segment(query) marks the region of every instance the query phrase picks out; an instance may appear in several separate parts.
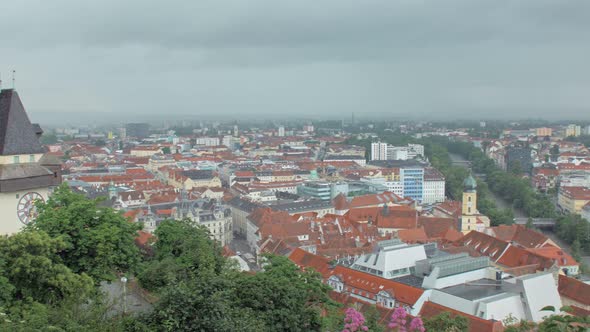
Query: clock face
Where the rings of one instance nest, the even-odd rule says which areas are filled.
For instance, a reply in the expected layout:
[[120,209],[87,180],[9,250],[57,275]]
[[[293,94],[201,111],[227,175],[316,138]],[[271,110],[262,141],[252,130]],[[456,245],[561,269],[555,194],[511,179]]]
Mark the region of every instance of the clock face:
[[40,194],[36,192],[28,192],[21,197],[18,203],[17,208],[17,215],[19,219],[22,223],[26,225],[35,220],[38,214],[37,208],[35,207],[35,203],[38,201],[44,202],[44,198]]

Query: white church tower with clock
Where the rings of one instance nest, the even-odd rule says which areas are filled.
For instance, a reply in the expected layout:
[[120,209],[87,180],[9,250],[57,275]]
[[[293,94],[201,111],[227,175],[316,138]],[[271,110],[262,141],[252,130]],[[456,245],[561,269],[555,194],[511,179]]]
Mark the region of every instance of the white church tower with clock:
[[45,151],[39,140],[42,131],[39,126],[30,122],[22,103],[15,89],[5,89],[0,91],[0,234],[11,234],[17,232],[25,225],[34,221],[37,213],[34,203],[38,201],[45,201],[48,197],[51,188],[61,183],[61,174],[59,164],[55,162],[49,162],[48,158],[44,157]]

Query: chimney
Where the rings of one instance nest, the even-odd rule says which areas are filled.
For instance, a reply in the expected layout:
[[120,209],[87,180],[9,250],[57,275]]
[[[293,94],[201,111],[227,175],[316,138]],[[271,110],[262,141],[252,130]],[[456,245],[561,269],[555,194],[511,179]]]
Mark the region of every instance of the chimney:
[[501,289],[502,281],[502,271],[496,271],[496,277],[495,279],[496,289],[499,290]]

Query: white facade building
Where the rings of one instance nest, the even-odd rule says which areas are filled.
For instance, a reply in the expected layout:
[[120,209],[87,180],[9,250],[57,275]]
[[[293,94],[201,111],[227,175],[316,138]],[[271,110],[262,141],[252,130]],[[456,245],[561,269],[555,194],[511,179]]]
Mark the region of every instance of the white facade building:
[[431,204],[445,201],[445,179],[443,175],[437,170],[433,168],[425,168],[424,176],[423,189],[423,204]]
[[387,151],[387,159],[390,160],[408,160],[409,158],[409,152],[407,148],[406,147],[402,147],[388,146]]
[[424,157],[424,146],[419,144],[408,144],[408,146],[395,146],[389,145],[385,143],[377,142],[379,143],[371,143],[371,160],[406,160],[413,159],[417,157]]
[[278,136],[280,137],[284,137],[285,135],[285,130],[284,126],[279,126],[278,129]]
[[411,155],[424,157],[424,146],[420,144],[408,144],[409,154]]
[[388,149],[387,151],[388,146],[387,143],[376,142],[371,144],[371,160],[387,160],[387,159]]
[[217,137],[198,137],[196,140],[196,145],[212,146],[216,146],[220,145],[220,139]]
[[500,280],[490,279],[481,279],[445,288],[432,290],[430,301],[486,320],[492,319],[501,321],[507,318],[511,317],[517,320],[523,320],[539,322],[545,317],[553,313],[540,310],[546,306],[552,306],[558,310],[563,306],[557,288],[555,280],[550,272],[544,272],[515,278],[505,278]]
[[373,253],[362,255],[353,263],[352,268],[361,271],[388,279],[409,275],[411,273],[410,269],[414,267],[417,261],[426,259],[426,252],[423,245],[409,245],[396,239],[391,240],[381,241],[377,244],[378,251]]

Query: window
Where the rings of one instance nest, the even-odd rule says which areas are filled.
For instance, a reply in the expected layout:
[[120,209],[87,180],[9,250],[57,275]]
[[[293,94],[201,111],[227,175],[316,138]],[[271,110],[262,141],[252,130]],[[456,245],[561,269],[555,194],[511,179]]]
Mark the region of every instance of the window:
[[468,202],[471,202],[471,196],[468,197]]
[[31,154],[30,156],[29,154],[29,162],[35,162],[35,156]]
[[471,207],[468,207],[468,213],[471,213]]
[[20,163],[20,159],[19,156],[13,156],[13,163],[18,164],[16,163]]

